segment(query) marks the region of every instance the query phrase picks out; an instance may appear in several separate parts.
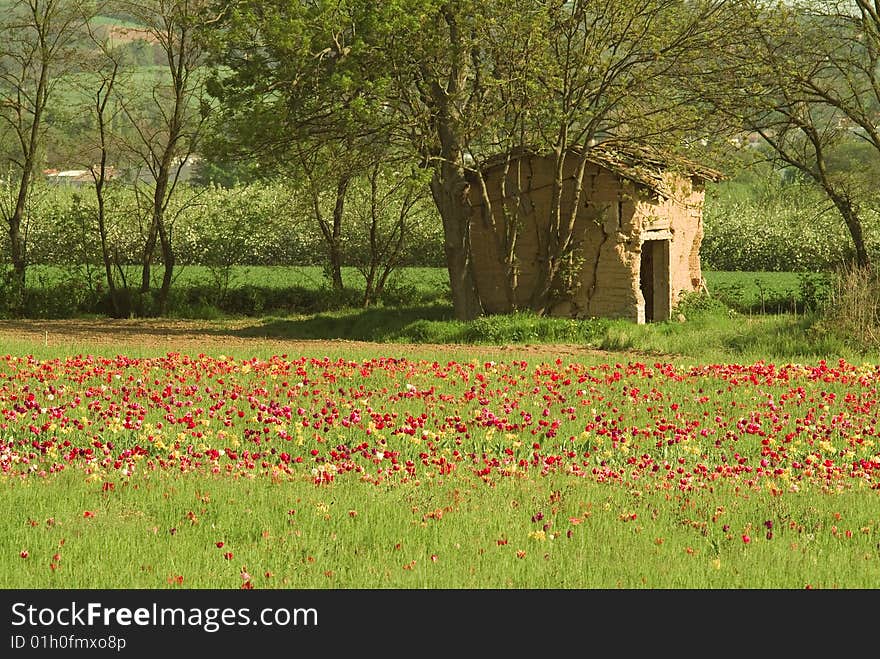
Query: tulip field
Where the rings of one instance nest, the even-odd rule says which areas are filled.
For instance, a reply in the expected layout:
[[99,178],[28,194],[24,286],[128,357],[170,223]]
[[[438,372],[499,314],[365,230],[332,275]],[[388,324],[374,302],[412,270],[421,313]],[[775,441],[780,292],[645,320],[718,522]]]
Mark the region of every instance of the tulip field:
[[880,366],[835,360],[801,363],[686,364],[629,355],[570,357],[392,356],[392,346],[349,351],[349,357],[281,353],[260,357],[191,351],[139,357],[67,351],[62,356],[0,354],[0,484],[6,512],[0,520],[0,583],[7,588],[874,588],[880,580]]

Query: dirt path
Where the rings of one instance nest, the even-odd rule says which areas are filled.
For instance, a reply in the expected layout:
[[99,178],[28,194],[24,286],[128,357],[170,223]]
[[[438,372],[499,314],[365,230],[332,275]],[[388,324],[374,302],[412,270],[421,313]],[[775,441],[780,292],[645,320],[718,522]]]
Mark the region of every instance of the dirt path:
[[324,351],[338,353],[349,348],[354,352],[376,349],[389,356],[418,355],[422,357],[452,353],[486,356],[508,356],[512,358],[569,359],[580,356],[606,356],[610,359],[626,358],[625,354],[605,352],[574,344],[495,346],[480,346],[453,344],[420,344],[374,343],[338,339],[326,340],[287,339],[260,333],[263,329],[258,320],[213,321],[151,319],[77,319],[73,320],[0,320],[0,352],[21,351],[23,344],[40,347],[92,352],[105,348],[121,352],[128,348],[166,352],[203,352],[207,354],[223,351],[240,354],[252,349],[261,353],[269,351],[279,354],[313,354]]

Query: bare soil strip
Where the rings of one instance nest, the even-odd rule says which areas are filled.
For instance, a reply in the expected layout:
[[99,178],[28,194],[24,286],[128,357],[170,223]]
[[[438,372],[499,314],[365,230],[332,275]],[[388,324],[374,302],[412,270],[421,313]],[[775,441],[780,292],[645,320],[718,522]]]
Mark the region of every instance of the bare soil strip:
[[375,343],[337,339],[317,340],[287,339],[260,334],[260,323],[252,320],[226,320],[219,322],[192,320],[147,319],[76,319],[72,320],[0,320],[0,350],[11,342],[54,348],[81,347],[84,351],[106,347],[120,350],[128,347],[190,353],[215,353],[223,350],[241,353],[251,349],[289,355],[304,354],[312,355],[323,350],[342,351],[349,347],[353,351],[374,350],[387,356],[440,355],[452,352],[481,356],[504,355],[549,359],[585,356],[604,356],[614,360],[638,357],[635,353],[612,353],[574,344],[496,345]]

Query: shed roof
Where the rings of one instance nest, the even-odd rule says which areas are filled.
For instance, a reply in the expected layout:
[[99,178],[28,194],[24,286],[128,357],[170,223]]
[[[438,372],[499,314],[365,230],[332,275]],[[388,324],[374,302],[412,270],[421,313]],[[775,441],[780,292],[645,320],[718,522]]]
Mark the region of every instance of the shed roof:
[[[618,143],[608,141],[589,147],[573,147],[568,152],[577,157],[585,154],[587,161],[603,167],[626,179],[660,193],[668,194],[663,173],[672,171],[704,181],[718,181],[724,178],[723,173],[677,155],[662,153],[653,148]],[[525,157],[552,157],[551,153],[542,153],[535,149],[526,147],[517,149],[509,154],[498,154],[483,161],[481,169],[485,173],[502,166],[509,158],[515,160]]]

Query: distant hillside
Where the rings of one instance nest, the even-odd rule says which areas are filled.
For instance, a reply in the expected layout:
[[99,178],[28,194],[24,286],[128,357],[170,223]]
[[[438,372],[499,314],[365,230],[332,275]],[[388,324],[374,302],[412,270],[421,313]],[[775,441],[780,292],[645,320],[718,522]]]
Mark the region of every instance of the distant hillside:
[[141,40],[151,44],[158,44],[158,39],[148,29],[134,25],[124,25],[107,22],[103,23],[94,24],[95,35],[101,39],[110,39],[113,43],[118,44],[130,43]]
[[100,15],[89,20],[96,37],[102,40],[107,39],[112,46],[123,48],[127,52],[129,64],[136,66],[150,67],[165,64],[165,57],[157,38],[141,24],[128,18],[113,16]]

